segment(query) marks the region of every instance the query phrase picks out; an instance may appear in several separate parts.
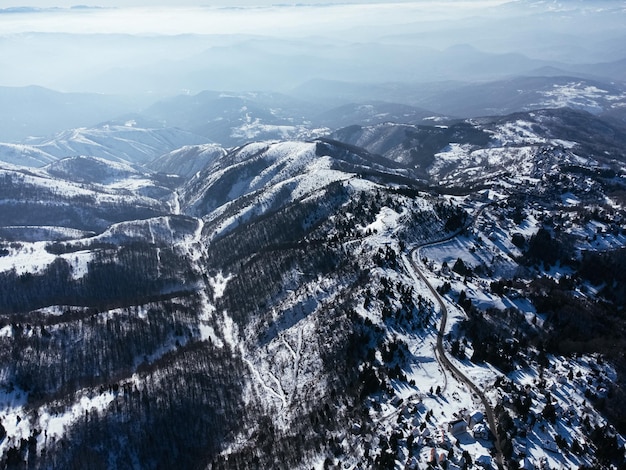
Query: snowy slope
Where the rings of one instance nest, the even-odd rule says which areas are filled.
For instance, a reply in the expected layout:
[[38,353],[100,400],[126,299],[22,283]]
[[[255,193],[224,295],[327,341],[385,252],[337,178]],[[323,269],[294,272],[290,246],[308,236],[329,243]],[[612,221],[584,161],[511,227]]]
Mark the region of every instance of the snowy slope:
[[388,159],[408,166],[417,170],[420,176],[426,176],[428,167],[434,162],[435,154],[450,143],[466,143],[481,146],[487,143],[489,138],[481,129],[462,122],[448,125],[413,125],[389,122],[376,125],[363,127],[359,126],[352,126],[337,130],[331,136],[336,139],[360,147],[364,148],[373,153],[381,155]]
[[126,179],[140,177],[141,173],[128,164],[120,162],[114,162],[98,157],[79,156],[73,157],[63,158],[45,166],[44,169],[47,173],[55,177],[81,183],[94,183],[107,184]]
[[95,128],[80,128],[64,131],[51,138],[31,139],[26,143],[57,158],[80,155],[94,156],[116,161],[128,162],[134,164],[143,165],[166,153],[185,145],[202,144],[208,143],[208,139],[179,129],[169,128],[160,128],[146,129],[134,127],[133,123],[129,121],[128,125],[105,125]]
[[344,147],[337,143],[319,141],[309,142],[263,142],[246,145],[213,162],[189,182],[182,192],[184,211],[207,218],[227,217],[232,221],[246,221],[253,215],[258,216],[266,212],[276,210],[334,182],[358,177],[362,172],[379,173],[383,177],[403,179],[411,173],[393,162],[383,160],[357,149]]
[[334,138],[353,145],[361,146],[371,152],[415,168],[419,175],[435,184],[460,184],[483,181],[506,172],[527,176],[537,175],[553,165],[572,165],[589,163],[611,165],[616,161],[624,161],[622,148],[626,141],[626,133],[620,126],[601,119],[588,112],[565,109],[542,110],[499,117],[474,119],[435,126],[417,126],[388,123],[365,127],[353,126],[338,130],[332,134]]
[[295,98],[277,93],[251,92],[228,92],[204,91],[195,95],[183,95],[160,101],[145,111],[152,118],[157,118],[166,125],[182,128],[206,137],[226,147],[241,145],[253,141],[279,139],[306,139],[327,133],[327,129],[316,129],[308,116],[318,106],[314,103],[303,102]]
[[[567,76],[567,72],[559,71],[559,76],[543,76],[541,68],[535,76],[525,76],[490,82],[467,85],[440,93],[424,96],[420,101],[420,105],[451,116],[466,117],[474,117],[494,115],[505,115],[516,112],[564,107],[591,112],[598,115],[610,114],[623,108],[626,101],[626,91],[620,81],[606,82]],[[590,65],[588,73],[593,74],[593,67]]]
[[56,159],[54,156],[34,146],[21,144],[0,143],[0,161],[22,166],[39,167],[48,164]]
[[412,163],[411,152],[413,146],[410,143],[410,132],[417,130],[416,126],[398,124],[394,123],[386,123],[377,125],[364,127],[358,126],[352,126],[341,129],[331,135],[338,140],[349,143],[356,146],[365,148],[374,153],[382,155],[392,160],[410,165]]
[[148,164],[147,167],[154,171],[170,174],[174,174],[188,178],[191,177],[211,163],[216,159],[222,157],[226,154],[226,150],[218,144],[206,144],[202,145],[186,145],[163,155]]
[[352,103],[343,105],[324,112],[314,118],[314,122],[332,129],[336,129],[353,125],[369,126],[387,122],[415,124],[423,124],[443,117],[427,110],[407,105],[397,103],[379,102],[378,101],[363,103]]
[[578,80],[574,80],[566,83],[558,83],[553,85],[551,89],[543,90],[539,92],[540,98],[538,102],[529,104],[528,108],[534,109],[543,108],[561,108],[568,107],[574,109],[584,110],[596,114],[601,114],[617,108],[623,108],[626,104],[626,91],[615,88],[611,86]]
[[[0,273],[14,269],[19,274],[30,273],[43,273],[59,256],[70,263],[74,277],[79,278],[88,271],[87,263],[93,260],[95,252],[102,246],[122,246],[134,243],[149,243],[153,245],[165,247],[190,244],[196,239],[201,226],[197,219],[173,215],[147,219],[116,223],[99,235],[60,227],[0,227],[0,235],[7,236],[15,240],[20,240],[19,244],[9,248],[4,256],[0,257]],[[51,250],[50,243],[55,242]]]
[[196,219],[178,215],[171,215],[141,220],[127,221],[111,225],[107,230],[96,236],[65,243],[65,247],[69,248],[102,244],[122,245],[134,242],[147,242],[154,245],[171,246],[192,243],[201,227],[201,223]]
[[[0,169],[1,225],[6,226],[57,226],[90,231],[101,231],[111,223],[148,217],[169,213],[177,204],[174,193],[169,189],[162,187],[149,178],[123,166],[118,166],[113,172],[118,178],[111,178],[111,174],[105,175],[103,184],[88,184],[54,176],[54,165],[52,175],[43,169],[32,169],[2,165]],[[80,158],[60,164],[56,171],[62,173],[62,169],[76,168],[75,164],[95,164],[97,168],[112,170],[108,162],[96,161],[86,158]],[[89,178],[98,180],[98,176],[89,173]],[[77,180],[82,181],[81,175],[76,175]]]

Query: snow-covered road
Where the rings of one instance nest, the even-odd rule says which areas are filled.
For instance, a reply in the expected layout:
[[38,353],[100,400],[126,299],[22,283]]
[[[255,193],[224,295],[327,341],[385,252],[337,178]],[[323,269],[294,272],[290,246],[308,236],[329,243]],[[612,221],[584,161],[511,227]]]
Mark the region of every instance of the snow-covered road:
[[436,355],[442,366],[450,372],[454,378],[467,385],[472,392],[479,398],[485,408],[485,412],[489,427],[495,438],[496,460],[500,468],[503,468],[503,457],[500,438],[497,432],[497,424],[494,411],[489,400],[480,388],[457,367],[449,359],[443,346],[443,339],[446,328],[448,313],[446,303],[419,267],[420,249],[449,241],[456,237],[463,231],[474,223],[478,218],[482,212],[489,204],[486,204],[479,209],[474,217],[460,231],[436,241],[426,243],[415,248],[411,251],[408,263],[414,272],[428,288],[432,295],[440,306],[441,320],[437,335],[436,348]]

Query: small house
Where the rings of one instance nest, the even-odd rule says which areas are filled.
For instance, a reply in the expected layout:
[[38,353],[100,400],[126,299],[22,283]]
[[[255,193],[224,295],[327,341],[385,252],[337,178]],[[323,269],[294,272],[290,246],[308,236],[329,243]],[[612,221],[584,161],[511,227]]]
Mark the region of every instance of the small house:
[[487,455],[481,455],[475,459],[475,464],[480,467],[488,469],[493,468],[492,464],[492,460],[491,456]]
[[477,410],[467,416],[467,423],[469,428],[472,428],[476,425],[483,422],[484,420],[484,415],[481,411]]
[[449,432],[454,436],[465,433],[467,430],[467,424],[465,420],[461,419],[457,419],[448,423],[448,432]]
[[396,395],[395,395],[391,401],[391,405],[397,408],[403,403],[403,399],[400,397]]
[[480,440],[487,440],[489,437],[489,432],[487,428],[484,423],[479,423],[475,425],[474,425],[472,429],[472,434],[475,439]]
[[435,448],[431,448],[430,453],[430,457],[429,462],[435,464],[437,463],[437,455],[436,450]]

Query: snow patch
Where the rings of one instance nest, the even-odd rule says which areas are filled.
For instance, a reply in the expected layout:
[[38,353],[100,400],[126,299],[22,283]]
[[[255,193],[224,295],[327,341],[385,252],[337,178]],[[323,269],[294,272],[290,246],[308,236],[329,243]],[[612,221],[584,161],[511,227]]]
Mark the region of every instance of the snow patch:
[[222,297],[224,293],[229,281],[233,278],[233,274],[226,277],[220,272],[215,276],[209,279],[209,283],[213,290],[213,295],[214,299],[218,299]]

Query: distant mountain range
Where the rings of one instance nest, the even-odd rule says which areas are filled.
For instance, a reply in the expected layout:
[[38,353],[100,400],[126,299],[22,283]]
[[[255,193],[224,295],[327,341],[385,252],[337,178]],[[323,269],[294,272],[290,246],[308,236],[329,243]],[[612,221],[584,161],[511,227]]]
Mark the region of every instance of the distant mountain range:
[[0,144],[0,159],[14,164],[30,166],[40,166],[62,158],[81,155],[99,157],[114,161],[140,165],[148,163],[167,152],[172,151],[186,145],[196,145],[208,143],[209,139],[180,129],[170,128],[158,128],[146,129],[135,127],[135,122],[131,120],[123,124],[104,124],[95,128],[79,128],[63,131],[49,138],[29,138],[22,144]]
[[[138,104],[101,95],[66,94],[35,88],[0,90],[0,122],[5,123],[0,130],[0,141],[16,144],[36,145],[53,156],[59,156],[59,152],[81,150],[76,142],[73,148],[64,149],[64,144],[55,140],[72,140],[67,134],[67,128],[101,128],[108,123],[119,131],[129,122],[136,128],[179,128],[205,137],[210,141],[229,147],[256,140],[294,138],[312,138],[349,125],[368,125],[386,122],[413,124],[427,124],[435,119],[502,115],[533,109],[567,107],[586,110],[595,114],[621,120],[625,118],[626,86],[620,82],[610,82],[560,74],[559,70],[543,68],[540,75],[474,83],[445,82],[413,84],[400,83],[358,84],[325,80],[312,81],[293,90],[291,94],[248,92],[243,93],[206,91],[195,95],[182,95],[158,101],[141,111]],[[32,154],[35,160],[45,157]],[[175,149],[170,145],[163,153]]]

